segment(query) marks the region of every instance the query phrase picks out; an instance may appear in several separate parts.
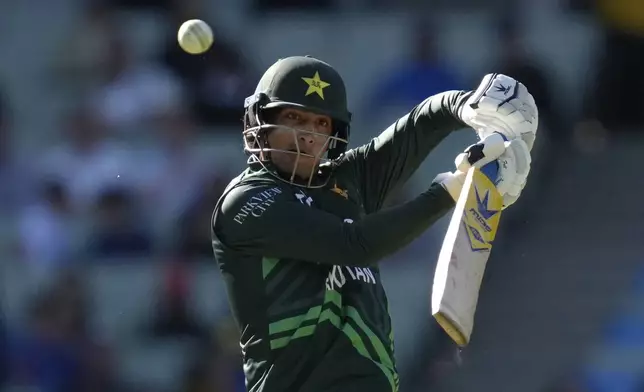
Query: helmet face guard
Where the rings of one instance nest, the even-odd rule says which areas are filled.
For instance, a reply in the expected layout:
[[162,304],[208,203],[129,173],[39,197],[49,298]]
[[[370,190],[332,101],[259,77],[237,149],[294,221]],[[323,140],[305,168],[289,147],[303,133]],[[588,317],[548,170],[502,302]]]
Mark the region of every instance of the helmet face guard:
[[[291,102],[271,102],[270,98],[264,93],[258,93],[246,99],[245,106],[243,139],[245,152],[249,155],[248,164],[257,163],[281,180],[293,185],[311,188],[318,188],[326,185],[335,165],[335,160],[345,152],[348,146],[349,130],[348,124],[332,116],[328,113]],[[263,117],[263,110],[274,108],[286,108],[288,107],[328,115],[332,118],[333,129],[331,135],[322,134],[317,132],[293,128],[288,126],[266,123]],[[268,142],[268,134],[276,130],[291,132],[296,151],[272,148]],[[308,154],[301,151],[297,139],[300,134],[307,134],[319,140],[325,138],[324,146],[317,155]],[[279,173],[272,163],[271,154],[275,152],[282,154],[291,154],[296,156],[295,162],[290,173]],[[314,160],[315,164],[311,169],[307,179],[302,179],[296,175],[301,158],[309,158]]]
[[[291,184],[304,187],[322,187],[326,185],[339,157],[346,151],[349,138],[351,114],[348,110],[345,84],[338,72],[329,64],[309,56],[294,56],[280,59],[267,70],[260,80],[253,96],[246,98],[244,106],[244,148],[249,157],[249,164],[260,165],[276,177]],[[267,111],[280,108],[292,108],[330,117],[333,125],[331,135],[324,135],[314,132],[271,123]],[[275,132],[288,132],[292,135],[295,147],[291,150],[278,150],[268,142],[268,134]],[[316,157],[300,151],[298,140],[305,133],[318,141],[323,147]],[[286,173],[276,166],[274,158],[278,154],[295,154],[294,167]],[[311,160],[315,163],[309,173],[302,173],[302,163]]]

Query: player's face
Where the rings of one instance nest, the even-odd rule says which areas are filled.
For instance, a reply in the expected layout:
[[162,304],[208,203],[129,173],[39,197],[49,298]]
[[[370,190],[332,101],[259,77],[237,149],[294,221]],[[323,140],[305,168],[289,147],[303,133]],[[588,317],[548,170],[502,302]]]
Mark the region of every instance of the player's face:
[[329,137],[332,133],[332,121],[330,117],[292,108],[286,108],[278,113],[274,123],[288,128],[276,128],[268,134],[268,143],[272,149],[291,151],[287,152],[271,151],[271,161],[283,172],[290,173],[295,169],[295,174],[303,179],[308,179],[326,152],[329,142]]

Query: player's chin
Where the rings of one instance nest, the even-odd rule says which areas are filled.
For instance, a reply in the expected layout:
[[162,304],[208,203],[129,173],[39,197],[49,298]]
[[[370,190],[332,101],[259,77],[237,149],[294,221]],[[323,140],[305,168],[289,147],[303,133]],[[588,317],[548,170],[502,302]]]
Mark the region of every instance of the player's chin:
[[300,156],[299,160],[293,160],[292,166],[291,166],[297,175],[302,178],[308,178],[314,170],[316,165],[316,160],[313,158],[304,156]]
[[311,177],[314,174],[316,166],[313,164],[302,164],[300,163],[296,169],[296,172],[297,176],[303,179],[307,179]]
[[283,171],[290,174],[294,172],[299,177],[308,178],[314,170],[317,164],[317,160],[315,158],[301,155],[299,157],[295,154],[277,153],[274,157],[274,163]]

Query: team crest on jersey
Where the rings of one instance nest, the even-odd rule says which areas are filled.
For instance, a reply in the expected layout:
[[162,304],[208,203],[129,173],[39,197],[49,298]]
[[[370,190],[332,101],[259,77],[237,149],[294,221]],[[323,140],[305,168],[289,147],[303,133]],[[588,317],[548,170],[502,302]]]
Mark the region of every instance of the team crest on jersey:
[[334,187],[330,190],[333,192],[339,195],[348,200],[348,191],[340,188],[338,187],[337,183],[338,182],[334,183]]

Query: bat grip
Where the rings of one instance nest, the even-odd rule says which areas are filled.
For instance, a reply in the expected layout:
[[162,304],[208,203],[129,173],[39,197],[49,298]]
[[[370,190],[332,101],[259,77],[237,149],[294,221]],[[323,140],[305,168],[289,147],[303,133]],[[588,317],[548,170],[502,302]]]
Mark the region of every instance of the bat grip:
[[498,177],[499,165],[498,161],[495,160],[487,164],[480,168],[480,171],[484,174],[494,183],[496,183],[497,177]]
[[[477,144],[472,146],[467,150],[469,163],[473,165],[477,162],[485,157],[485,154],[483,153],[484,145],[482,144]],[[481,172],[487,176],[495,184],[498,176],[499,165],[497,160],[489,163],[480,168]],[[503,135],[497,132],[494,133],[501,135],[504,141],[507,141],[507,138]]]
[[[492,182],[496,182],[498,175],[499,165],[497,159],[485,165],[480,168],[481,172],[487,176]],[[467,151],[468,155],[468,160],[471,165],[473,165],[477,162],[485,157],[483,153],[483,144],[478,144],[473,146]]]

